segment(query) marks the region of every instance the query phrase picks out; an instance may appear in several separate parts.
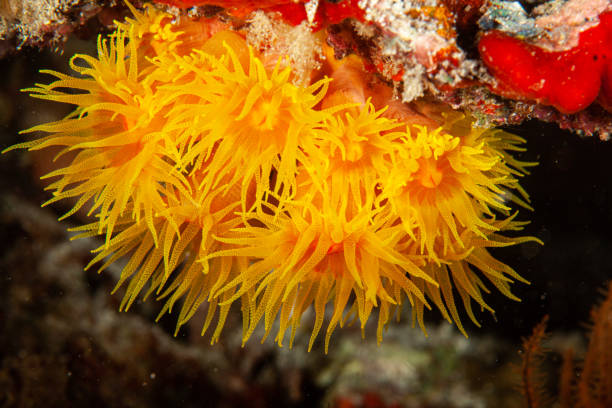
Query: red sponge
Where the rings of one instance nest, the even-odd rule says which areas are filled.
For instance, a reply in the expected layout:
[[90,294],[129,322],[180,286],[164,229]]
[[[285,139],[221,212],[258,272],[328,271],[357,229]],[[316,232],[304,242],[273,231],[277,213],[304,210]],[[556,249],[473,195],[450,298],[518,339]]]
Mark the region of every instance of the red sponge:
[[533,99],[543,104],[552,105],[564,113],[573,113],[584,109],[599,97],[600,104],[609,110],[612,105],[612,12],[600,14],[600,23],[580,34],[578,46],[569,50],[558,52],[550,52],[496,30],[485,33],[481,38],[478,45],[481,56],[490,71],[500,82],[495,90],[506,96]]

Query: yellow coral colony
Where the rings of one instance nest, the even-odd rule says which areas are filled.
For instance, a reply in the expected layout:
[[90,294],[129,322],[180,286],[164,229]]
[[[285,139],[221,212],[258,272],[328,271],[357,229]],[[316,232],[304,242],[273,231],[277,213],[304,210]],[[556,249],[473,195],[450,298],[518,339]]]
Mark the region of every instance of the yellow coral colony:
[[128,283],[121,309],[128,309],[141,292],[167,300],[160,316],[181,302],[177,330],[205,303],[208,311],[202,334],[217,320],[212,340],[217,342],[232,303],[241,301],[244,342],[262,325],[266,338],[278,320],[276,340],[280,346],[289,328],[291,345],[306,309],[315,308],[309,349],[326,321],[325,350],[335,328],[357,318],[363,329],[373,311],[378,313],[377,339],[407,298],[414,317],[424,330],[423,309],[435,306],[464,332],[454,298],[458,294],[469,317],[478,325],[470,302],[493,312],[483,299],[487,280],[511,299],[510,282],[525,279],[490,255],[487,249],[535,240],[530,237],[508,238],[502,232],[520,230],[524,223],[516,221],[509,206],[514,203],[528,208],[528,197],[516,181],[531,164],[518,161],[509,154],[520,149],[522,139],[499,130],[474,129],[470,117],[448,111],[438,128],[411,125],[385,117],[385,107],[327,95],[330,80],[325,77],[307,86],[299,86],[285,57],[272,64],[224,22],[171,17],[149,5],[143,12],[131,9],[135,17],[122,22],[108,39],[98,39],[98,58],[77,54],[70,62],[78,77],[45,70],[57,80],[25,90],[35,97],[76,105],[75,111],[63,119],[26,130],[47,132],[48,136],[10,148],[44,149],[55,145],[72,163],[49,174],[53,196],[47,203],[70,199],[74,206],[62,218],[87,207],[95,222],[76,228],[79,237],[101,236],[105,239],[88,267],[101,263],[100,271],[124,256],[128,258],[116,288]]

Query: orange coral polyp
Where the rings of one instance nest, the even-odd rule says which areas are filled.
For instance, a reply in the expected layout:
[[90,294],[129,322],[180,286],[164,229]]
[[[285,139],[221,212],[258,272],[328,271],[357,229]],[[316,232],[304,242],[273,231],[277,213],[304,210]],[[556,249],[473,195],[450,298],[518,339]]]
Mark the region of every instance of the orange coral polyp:
[[265,224],[265,228],[242,225],[221,241],[237,248],[214,253],[209,256],[247,256],[256,260],[243,274],[223,288],[221,292],[239,287],[232,297],[236,298],[253,291],[252,304],[246,311],[250,323],[248,331],[243,335],[243,341],[247,341],[263,317],[267,337],[278,314],[280,314],[280,327],[275,340],[282,346],[285,331],[291,326],[291,344],[302,315],[311,302],[315,307],[315,322],[309,344],[311,348],[323,324],[326,304],[332,303],[334,311],[328,323],[325,338],[326,351],[332,333],[338,324],[342,326],[348,315],[342,316],[353,292],[355,299],[351,308],[359,318],[364,328],[374,306],[386,311],[380,315],[378,340],[382,340],[382,330],[391,316],[390,310],[401,304],[401,291],[413,302],[428,306],[422,293],[411,280],[413,275],[436,285],[417,265],[420,261],[406,256],[394,249],[402,236],[397,226],[391,226],[388,222],[389,214],[379,213],[373,220],[365,213],[348,220],[334,212],[324,198],[332,195],[322,195],[322,210],[306,202],[294,202],[275,215],[267,215],[261,209],[256,218]]
[[[262,200],[268,194],[281,192],[281,199],[287,198],[289,193],[295,190],[296,160],[306,161],[305,156],[318,157],[318,152],[308,142],[309,133],[330,114],[324,111],[314,109],[326,92],[328,80],[323,79],[306,88],[296,86],[290,82],[290,67],[281,69],[280,60],[272,72],[266,71],[261,60],[249,49],[248,66],[244,67],[236,53],[228,44],[224,43],[225,53],[219,57],[201,53],[192,54],[190,58],[182,57],[176,61],[186,70],[194,70],[194,82],[175,91],[175,96],[201,98],[202,104],[185,104],[172,111],[173,116],[190,120],[189,128],[194,129],[193,119],[197,124],[197,140],[192,140],[182,160],[191,163],[195,160],[207,159],[206,174],[202,182],[202,188],[214,188],[228,172],[234,174],[242,180],[244,187],[256,180],[256,196]],[[268,176],[274,170],[276,174],[276,183],[272,186]]]
[[364,106],[342,105],[347,107],[336,112],[315,134],[318,147],[325,155],[325,164],[318,168],[310,171],[318,182],[326,185],[332,195],[330,205],[342,212],[348,212],[349,216],[373,206],[375,199],[375,189],[382,179],[388,175],[394,165],[396,155],[394,142],[401,134],[393,131],[399,124],[395,121],[381,116],[386,109],[376,110],[369,100]]
[[[443,127],[430,132],[426,127],[415,126],[413,131],[407,129],[399,154],[402,159],[394,169],[383,189],[380,199],[388,199],[402,221],[408,234],[419,243],[421,253],[438,263],[445,258],[447,249],[454,242],[465,248],[459,233],[465,228],[483,239],[496,229],[486,220],[494,218],[493,210],[504,212],[510,209],[504,203],[503,198],[508,192],[506,184],[516,174],[521,174],[529,163],[514,163],[517,167],[511,170],[502,159],[504,148],[512,148],[515,142],[509,134],[505,143],[505,132],[473,130],[460,138],[449,135]],[[443,240],[442,251],[437,246],[437,240]],[[496,144],[499,150],[489,148]],[[488,148],[483,147],[491,140]]]
[[[530,283],[509,266],[497,260],[489,253],[488,248],[503,247],[532,241],[542,244],[537,238],[529,237],[507,238],[496,232],[489,233],[485,239],[466,229],[460,232],[461,245],[457,242],[436,242],[437,253],[444,254],[444,263],[428,262],[422,269],[431,279],[439,283],[438,287],[417,278],[413,279],[415,284],[436,306],[447,321],[454,322],[462,333],[468,335],[462,323],[459,312],[455,303],[454,292],[459,294],[468,317],[476,326],[481,327],[472,308],[472,299],[476,302],[480,308],[494,314],[494,310],[485,302],[483,293],[491,293],[481,276],[491,283],[505,296],[515,301],[521,301],[510,291],[510,284],[516,281]],[[493,231],[516,231],[521,229],[526,223],[514,221],[514,215],[504,220],[498,221],[489,221]],[[423,319],[423,309],[418,304],[413,311],[415,317],[422,325]],[[415,254],[420,252],[413,242],[403,249],[407,252]]]
[[[153,207],[163,204],[159,189],[160,183],[185,188],[185,179],[176,168],[176,155],[166,147],[180,142],[164,131],[163,117],[171,102],[157,93],[157,83],[143,79],[143,72],[147,72],[146,64],[141,64],[134,30],[127,26],[120,27],[109,40],[98,39],[98,58],[78,54],[71,59],[70,67],[83,77],[75,78],[52,71],[42,71],[58,78],[50,85],[37,84],[34,88],[27,89],[34,97],[77,105],[75,112],[64,119],[50,124],[36,126],[26,132],[41,131],[51,133],[47,137],[20,146],[35,150],[53,146],[66,146],[65,152],[73,150],[78,152],[72,166],[54,171],[45,177],[60,177],[48,187],[55,195],[48,203],[69,198],[78,198],[77,202],[64,217],[71,215],[93,198],[89,213],[98,216],[98,233],[106,233],[106,242],[110,240],[115,225],[124,214],[124,210],[129,202],[138,221],[142,215],[152,229]],[[158,15],[150,7],[139,17]],[[77,94],[65,92],[66,87],[79,90]]]
[[417,173],[416,177],[422,186],[426,188],[435,188],[440,185],[445,174],[445,170],[448,171],[449,170],[444,168],[445,166],[423,160],[418,163],[419,169]]
[[[152,222],[159,235],[159,244],[155,244],[152,232],[144,225],[125,217],[118,222],[117,231],[111,240],[94,251],[96,255],[87,268],[103,260],[108,259],[99,269],[99,273],[117,259],[130,253],[130,258],[123,270],[114,291],[129,281],[120,309],[128,310],[149,280],[151,285],[146,292],[145,298],[155,293],[162,299],[167,298],[166,304],[160,313],[170,312],[177,301],[185,296],[177,324],[177,331],[195,312],[194,306],[209,301],[208,315],[203,331],[207,329],[215,312],[219,311],[218,325],[212,337],[212,343],[217,341],[230,305],[217,306],[219,302],[227,300],[232,290],[217,297],[212,296],[220,287],[235,277],[238,271],[246,267],[246,259],[221,258],[208,261],[205,256],[212,251],[223,249],[225,245],[213,239],[213,235],[220,235],[242,224],[242,218],[236,214],[240,208],[240,186],[235,186],[226,192],[220,188],[203,196],[197,189],[200,180],[195,172],[190,179],[191,193],[169,187],[164,188],[165,208],[157,208],[157,213]],[[73,230],[82,233],[75,238],[97,235],[97,222]]]

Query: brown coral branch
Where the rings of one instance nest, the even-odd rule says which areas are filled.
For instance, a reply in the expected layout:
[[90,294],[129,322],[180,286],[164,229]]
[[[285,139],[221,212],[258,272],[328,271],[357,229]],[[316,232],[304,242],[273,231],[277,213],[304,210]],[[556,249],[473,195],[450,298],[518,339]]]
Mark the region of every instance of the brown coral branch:
[[593,309],[591,313],[592,327],[588,349],[586,354],[580,379],[577,385],[577,407],[603,408],[612,406],[612,347],[609,347],[612,343],[612,282],[608,286],[607,296],[600,306]]
[[[562,408],[612,408],[612,281],[608,286],[607,295],[604,301],[598,306],[593,308],[591,312],[591,330],[589,338],[589,344],[577,381],[573,349],[568,349],[563,354],[563,363],[560,374],[559,385],[558,406]],[[534,329],[532,335],[523,341],[521,373],[521,390],[525,397],[525,407],[530,408],[537,408],[551,405],[544,391],[546,378],[541,375],[541,368],[542,358],[545,352],[542,348],[542,344],[546,337],[546,325],[548,318],[547,315]]]
[[541,322],[535,326],[531,335],[523,340],[521,372],[522,379],[521,380],[522,391],[524,395],[527,408],[537,408],[545,406],[546,397],[544,391],[543,377],[540,371],[541,362],[544,352],[542,344],[546,336],[546,329],[548,320],[548,316],[544,316]]
[[575,376],[574,357],[574,351],[570,348],[563,353],[563,363],[561,368],[561,372],[559,384],[559,403],[560,408],[573,408],[575,400],[574,395],[574,380]]

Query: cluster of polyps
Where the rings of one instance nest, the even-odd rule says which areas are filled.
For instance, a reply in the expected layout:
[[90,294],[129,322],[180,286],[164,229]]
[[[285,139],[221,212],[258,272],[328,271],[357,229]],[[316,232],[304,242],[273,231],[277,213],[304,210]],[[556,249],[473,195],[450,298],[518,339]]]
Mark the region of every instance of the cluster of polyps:
[[534,238],[506,238],[499,233],[523,226],[510,215],[509,201],[525,206],[527,197],[516,181],[530,164],[514,160],[508,152],[520,150],[521,138],[496,130],[473,129],[471,118],[447,110],[430,126],[388,118],[385,106],[377,107],[359,90],[345,89],[354,82],[330,88],[343,72],[355,72],[337,61],[325,64],[334,80],[314,71],[312,84],[303,87],[292,83],[292,70],[282,58],[271,65],[236,32],[219,22],[178,21],[152,7],[121,24],[108,40],[99,40],[97,58],[77,54],[70,62],[79,78],[47,70],[58,80],[28,89],[32,96],[78,106],[69,117],[27,130],[48,132],[46,137],[16,146],[35,150],[59,145],[72,162],[46,176],[56,178],[49,188],[54,194],[49,203],[66,199],[77,200],[65,217],[86,206],[96,222],[76,228],[83,236],[103,236],[105,241],[88,267],[103,261],[100,271],[124,256],[128,258],[117,287],[129,282],[121,308],[127,309],[148,284],[145,296],[154,293],[167,300],[162,314],[183,299],[177,329],[204,303],[209,307],[203,333],[218,313],[213,342],[218,340],[232,302],[241,300],[245,342],[263,319],[267,336],[277,318],[280,324],[276,340],[281,346],[286,330],[291,328],[291,341],[305,311],[314,304],[315,316],[310,348],[322,326],[327,304],[333,309],[327,327],[326,350],[333,328],[357,317],[363,328],[374,309],[378,309],[378,336],[407,297],[415,318],[423,328],[423,311],[433,303],[449,321],[454,320],[463,332],[453,294],[459,295],[470,318],[478,325],[470,304],[472,300],[490,311],[482,296],[487,279],[509,298],[512,279],[524,280],[508,266],[494,259],[486,248],[521,243]]

